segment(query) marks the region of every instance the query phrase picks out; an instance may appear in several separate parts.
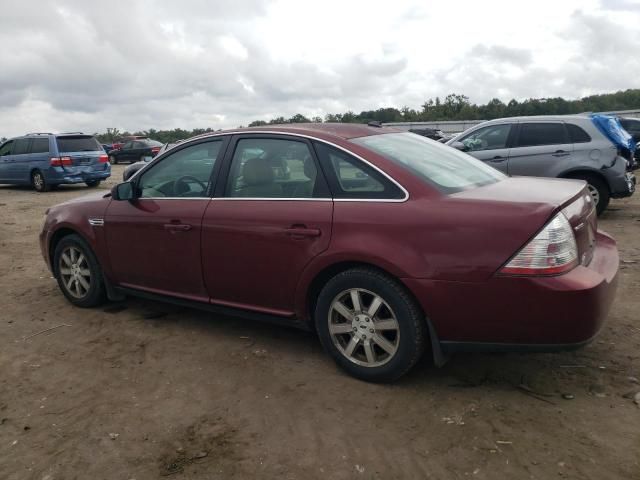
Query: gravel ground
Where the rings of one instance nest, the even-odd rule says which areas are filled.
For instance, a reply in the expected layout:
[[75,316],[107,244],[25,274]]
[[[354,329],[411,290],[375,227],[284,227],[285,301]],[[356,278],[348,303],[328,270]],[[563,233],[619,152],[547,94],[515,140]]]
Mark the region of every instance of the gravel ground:
[[[610,210],[600,219],[600,226],[617,238],[622,258],[618,295],[606,325],[594,342],[578,352],[555,354],[460,354],[439,370],[424,359],[409,375],[394,385],[381,386],[359,382],[338,371],[312,334],[287,329],[135,299],[93,310],[76,309],[64,300],[40,256],[37,237],[46,207],[87,192],[85,186],[67,187],[43,195],[26,188],[0,186],[0,479],[155,479],[159,478],[210,479],[246,478],[419,479],[495,478],[640,479],[640,408],[632,399],[640,390],[640,197],[612,202]],[[121,177],[122,166],[115,166],[112,179],[100,187],[106,190]]]

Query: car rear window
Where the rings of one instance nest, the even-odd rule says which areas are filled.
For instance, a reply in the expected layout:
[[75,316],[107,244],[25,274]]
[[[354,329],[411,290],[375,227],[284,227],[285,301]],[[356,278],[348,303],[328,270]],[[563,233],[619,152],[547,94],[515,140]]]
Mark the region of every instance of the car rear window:
[[567,123],[566,126],[568,130],[570,141],[572,143],[586,143],[591,141],[591,137],[582,128],[578,126],[573,124]]
[[454,193],[498,182],[505,178],[504,174],[474,158],[453,148],[412,133],[390,133],[351,139],[352,142],[371,150],[408,169],[444,193]]
[[57,137],[57,143],[59,152],[70,152],[93,151],[103,151],[102,147],[94,137],[90,136],[66,136],[62,137]]

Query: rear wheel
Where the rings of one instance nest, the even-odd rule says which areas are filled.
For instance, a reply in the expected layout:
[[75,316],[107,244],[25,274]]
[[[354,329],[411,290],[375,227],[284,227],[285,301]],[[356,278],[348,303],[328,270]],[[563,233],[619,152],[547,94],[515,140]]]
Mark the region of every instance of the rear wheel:
[[574,178],[585,180],[587,183],[587,187],[595,205],[597,214],[600,215],[607,207],[610,201],[610,193],[607,184],[600,178],[594,175],[586,174],[580,174],[573,177]]
[[51,186],[46,182],[44,176],[40,170],[34,170],[31,175],[31,182],[34,189],[39,192],[46,192],[51,190]]
[[99,180],[92,180],[94,181],[89,181],[85,182],[88,187],[93,188],[94,188],[100,185],[101,181]]
[[113,155],[109,155],[109,163],[113,165],[118,163],[117,157]]
[[327,283],[320,293],[315,311],[315,324],[323,347],[333,358],[339,366],[353,376],[363,380],[375,382],[390,382],[405,374],[420,358],[424,350],[427,335],[423,316],[419,308],[403,286],[388,276],[374,269],[364,268],[354,268],[338,274]]
[[103,303],[105,296],[105,288],[101,269],[96,258],[88,244],[76,234],[64,237],[56,246],[54,253],[54,272],[60,288],[67,299],[73,304],[80,307],[92,307]]

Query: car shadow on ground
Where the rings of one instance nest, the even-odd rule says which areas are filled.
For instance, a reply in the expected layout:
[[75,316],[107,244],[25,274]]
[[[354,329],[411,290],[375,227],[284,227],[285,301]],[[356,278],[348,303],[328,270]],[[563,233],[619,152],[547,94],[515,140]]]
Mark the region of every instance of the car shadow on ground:
[[[435,366],[428,350],[410,372],[393,384],[393,388],[427,391],[431,389],[466,389],[481,388],[485,392],[516,391],[552,405],[565,392],[588,386],[598,379],[600,364],[607,361],[607,352],[600,348],[598,352],[593,352],[594,347],[586,347],[592,349],[587,352],[582,350],[556,353],[460,353],[449,357],[447,363],[439,368]],[[261,322],[238,317],[216,315],[201,311],[148,300],[129,298],[124,302],[105,306],[103,311],[117,313],[124,311],[143,322],[150,322],[155,328],[171,328],[180,331],[195,331],[199,337],[210,337],[213,343],[220,342],[228,345],[241,339],[245,340],[250,348],[266,349],[275,354],[276,361],[289,362],[291,358],[311,360],[319,375],[344,375],[324,351],[315,333],[280,325]]]

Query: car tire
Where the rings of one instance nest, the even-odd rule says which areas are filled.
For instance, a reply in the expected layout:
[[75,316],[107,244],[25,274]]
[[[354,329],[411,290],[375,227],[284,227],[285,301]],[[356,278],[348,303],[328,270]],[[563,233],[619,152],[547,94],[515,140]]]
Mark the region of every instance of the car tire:
[[604,212],[608,206],[610,201],[610,193],[608,185],[600,178],[594,175],[586,174],[580,174],[571,178],[581,179],[587,181],[587,187],[595,202],[596,212],[598,216]]
[[102,180],[92,180],[94,181],[89,181],[85,182],[87,186],[87,187],[92,188],[98,187],[100,185],[101,181]]
[[427,343],[427,331],[424,316],[416,302],[400,283],[375,268],[352,268],[337,275],[327,282],[319,294],[314,314],[315,325],[322,345],[340,367],[354,377],[371,382],[392,382],[410,370],[421,357]]
[[39,170],[34,170],[31,174],[31,183],[34,189],[38,192],[47,192],[51,190],[51,186],[47,183],[42,172]]
[[109,155],[109,161],[111,165],[118,164],[118,160],[116,156],[112,155]]
[[106,291],[101,268],[94,253],[85,240],[73,233],[61,239],[54,250],[53,261],[54,274],[61,290],[69,302],[76,306],[86,308],[98,306],[103,303],[106,297]]

